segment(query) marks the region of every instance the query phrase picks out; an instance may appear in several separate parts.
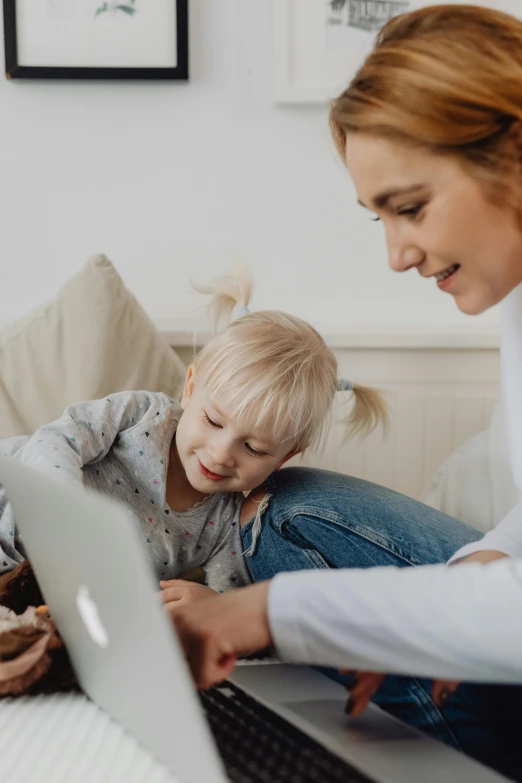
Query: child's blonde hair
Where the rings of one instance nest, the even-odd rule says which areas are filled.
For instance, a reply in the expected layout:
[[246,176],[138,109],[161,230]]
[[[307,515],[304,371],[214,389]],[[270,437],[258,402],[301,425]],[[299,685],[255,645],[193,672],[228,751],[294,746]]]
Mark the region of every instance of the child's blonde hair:
[[[225,314],[234,319],[223,332],[215,336],[200,352],[195,360],[196,376],[218,397],[225,392],[235,406],[235,414],[247,420],[251,427],[266,429],[275,442],[288,442],[291,449],[319,448],[323,446],[329,429],[334,398],[337,391],[341,391],[336,358],[319,333],[302,319],[279,311],[247,311],[252,292],[252,278],[246,270],[242,269],[235,274],[219,279],[209,286],[195,286],[199,291],[212,295],[211,305],[216,326]],[[368,434],[380,423],[387,424],[387,407],[379,392],[371,388],[354,384],[350,390],[354,397],[354,405],[346,421],[349,434],[361,433]]]

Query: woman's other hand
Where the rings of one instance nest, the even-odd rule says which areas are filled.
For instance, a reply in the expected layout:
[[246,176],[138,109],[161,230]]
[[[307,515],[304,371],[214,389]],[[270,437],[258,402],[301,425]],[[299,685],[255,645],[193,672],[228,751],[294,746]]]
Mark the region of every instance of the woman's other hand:
[[[346,704],[345,709],[346,714],[352,717],[357,717],[361,715],[367,707],[373,697],[380,687],[386,675],[381,673],[363,672],[358,672],[355,676],[353,684],[350,688],[349,697]],[[457,681],[435,680],[432,686],[432,696],[433,700],[438,707],[443,707],[448,703],[459,684]],[[353,674],[353,672],[345,670],[340,670],[341,674]]]
[[197,687],[201,689],[207,689],[227,678],[232,671],[239,656],[268,647],[273,643],[269,626],[267,609],[269,582],[261,582],[254,585],[230,591],[223,595],[218,595],[175,608],[172,615],[178,635]]

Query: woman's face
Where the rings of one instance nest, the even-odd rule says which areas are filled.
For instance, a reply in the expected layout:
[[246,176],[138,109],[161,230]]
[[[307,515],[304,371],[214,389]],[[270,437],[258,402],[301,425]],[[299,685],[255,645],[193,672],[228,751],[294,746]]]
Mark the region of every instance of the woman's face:
[[384,226],[391,269],[402,272],[415,267],[422,277],[431,277],[441,290],[452,295],[461,311],[468,314],[477,314],[498,303],[522,281],[522,232],[512,211],[488,200],[486,190],[453,159],[361,133],[349,134],[346,146],[346,162],[363,206],[371,210]]

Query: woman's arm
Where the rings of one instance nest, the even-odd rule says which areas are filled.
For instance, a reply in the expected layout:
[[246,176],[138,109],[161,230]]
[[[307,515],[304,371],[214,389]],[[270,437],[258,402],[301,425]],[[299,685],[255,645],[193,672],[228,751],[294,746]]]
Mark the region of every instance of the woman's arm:
[[402,569],[390,568],[314,571],[280,574],[272,580],[247,587],[179,609],[174,619],[197,685],[206,688],[229,676],[238,655],[275,643],[281,658],[290,662],[328,665],[340,668],[460,680],[522,684],[522,561],[505,559],[485,566],[477,563],[451,568],[441,565]]
[[522,561],[504,558],[487,565],[476,563],[463,564],[459,567],[427,566],[410,569],[381,568],[377,569],[287,574],[277,575],[271,586],[269,596],[269,619],[273,637],[279,651],[286,660],[362,670],[441,678],[491,682],[522,683]]

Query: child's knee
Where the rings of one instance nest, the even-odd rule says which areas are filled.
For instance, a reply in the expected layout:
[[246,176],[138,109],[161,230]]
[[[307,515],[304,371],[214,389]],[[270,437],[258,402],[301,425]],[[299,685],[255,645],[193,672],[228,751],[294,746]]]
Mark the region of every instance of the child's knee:
[[242,528],[252,519],[256,516],[260,504],[267,493],[265,489],[262,488],[252,491],[244,501],[240,513],[240,527]]

